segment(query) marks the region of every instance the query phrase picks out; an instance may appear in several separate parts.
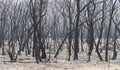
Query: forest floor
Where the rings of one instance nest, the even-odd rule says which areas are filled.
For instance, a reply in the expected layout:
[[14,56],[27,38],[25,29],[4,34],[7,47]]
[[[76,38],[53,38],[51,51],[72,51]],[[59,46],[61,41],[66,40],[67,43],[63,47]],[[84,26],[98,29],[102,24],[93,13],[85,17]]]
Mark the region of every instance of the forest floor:
[[[55,55],[52,52],[51,57],[51,61],[49,62],[42,62],[38,64],[35,62],[35,58],[30,55],[26,56],[25,55],[24,51],[23,53],[22,51],[22,55],[19,55],[17,61],[18,62],[10,62],[9,60],[9,56],[7,55],[2,56],[0,53],[0,70],[120,70],[120,52],[118,52],[117,60],[110,60],[107,62],[103,61],[100,61],[96,53],[95,54],[95,50],[93,50],[91,57],[91,61],[89,62],[87,62],[87,52],[86,49],[84,49],[86,52],[79,52],[79,60],[77,60],[73,61],[73,56],[71,56],[71,61],[67,61],[67,50],[66,48],[65,50],[66,46],[63,51],[60,51],[60,53],[57,58],[57,59],[52,57]],[[112,55],[112,53],[113,52],[109,51],[109,55],[110,59],[111,59]],[[103,60],[104,58],[104,50],[101,55],[103,56]]]

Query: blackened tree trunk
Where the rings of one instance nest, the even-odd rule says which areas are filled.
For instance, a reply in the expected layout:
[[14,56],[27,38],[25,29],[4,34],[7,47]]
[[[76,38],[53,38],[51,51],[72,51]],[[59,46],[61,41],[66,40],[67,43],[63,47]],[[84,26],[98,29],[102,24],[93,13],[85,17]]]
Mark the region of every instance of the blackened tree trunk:
[[78,56],[79,48],[79,25],[78,27],[79,24],[80,12],[79,13],[80,9],[80,0],[77,0],[77,15],[75,16],[77,16],[76,20],[75,31],[75,38],[74,51],[74,60],[78,60]]
[[112,60],[115,60],[117,57],[116,45],[118,44],[116,43],[117,37],[117,27],[115,25],[115,29],[114,38],[114,42],[113,55]]
[[34,24],[34,29],[33,42],[33,56],[35,56],[36,62],[39,63],[38,56],[37,57],[38,53],[38,45],[37,41],[38,43],[37,38],[37,27],[35,22]]
[[37,33],[36,35],[37,30],[36,27],[37,29],[36,22],[35,9],[33,5],[32,7],[32,13],[33,25],[33,47],[32,56],[35,57],[35,48],[37,44]]
[[93,25],[90,21],[91,25],[90,23],[89,28],[88,32],[89,30],[88,35],[89,33],[88,42],[89,47],[88,56],[88,61],[90,61],[90,57],[92,53],[93,49],[94,44],[93,46],[94,43],[94,34]]
[[103,59],[99,51],[99,47],[101,40],[103,32],[103,26],[105,19],[105,11],[104,13],[105,7],[105,0],[103,0],[102,13],[102,18],[100,30],[100,34],[98,40],[96,47],[96,52],[100,60],[104,60]]
[[33,28],[33,34],[34,32],[33,37],[33,54],[35,57],[37,63],[41,62],[40,50],[42,50],[41,53],[42,51],[42,56],[43,56],[47,57],[46,56],[44,45],[44,39],[42,35],[43,29],[41,28],[43,28],[42,24],[43,16],[45,16],[47,7],[47,0],[36,0],[34,1],[30,0],[31,11],[31,15],[33,20],[33,25],[34,23]]
[[111,29],[112,20],[113,18],[113,14],[115,9],[115,5],[117,0],[115,0],[114,4],[112,0],[111,0],[111,4],[110,15],[109,23],[107,36],[106,46],[105,53],[105,60],[107,63],[108,59],[108,51],[109,41],[109,37]]
[[88,44],[89,48],[88,51],[89,49],[88,54],[88,61],[90,61],[90,57],[92,53],[94,45],[94,31],[93,26],[94,28],[93,17],[95,12],[96,6],[94,3],[94,0],[93,0],[91,5],[93,6],[93,9],[91,9],[90,4],[87,8],[88,16],[89,20],[87,24],[88,28]]
[[68,9],[69,11],[69,32],[70,30],[69,37],[69,43],[68,50],[69,54],[68,61],[70,61],[71,54],[71,50],[72,40],[72,21],[71,8],[71,0],[70,0]]
[[84,52],[83,43],[83,27],[81,27],[81,51]]

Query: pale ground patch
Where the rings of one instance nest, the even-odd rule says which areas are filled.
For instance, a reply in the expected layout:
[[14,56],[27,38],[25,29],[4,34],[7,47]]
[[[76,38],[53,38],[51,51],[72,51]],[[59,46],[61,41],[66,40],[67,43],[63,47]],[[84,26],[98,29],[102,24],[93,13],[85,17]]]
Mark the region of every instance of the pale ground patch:
[[[54,54],[53,52],[51,55],[51,62],[44,62],[38,63],[40,64],[35,63],[35,58],[31,57],[31,55],[25,56],[25,54],[23,51],[21,56],[20,54],[18,57],[18,58],[17,62],[9,62],[9,58],[8,55],[2,56],[0,51],[0,70],[120,70],[120,52],[118,52],[118,55],[117,60],[111,60],[108,62],[100,61],[96,53],[95,54],[95,50],[93,50],[91,58],[91,60],[88,64],[87,61],[87,51],[88,53],[87,49],[89,48],[85,47],[84,48],[85,52],[79,52],[79,60],[73,61],[73,57],[72,59],[73,55],[71,58],[71,61],[67,61],[67,51],[66,47],[62,48],[65,50],[61,51],[60,52],[60,53],[57,58],[59,59],[53,58]],[[105,55],[104,49],[101,55],[103,56],[103,60],[105,58],[104,55],[105,57],[104,53]],[[109,56],[111,59],[112,55],[112,51],[109,51]],[[54,61],[57,61],[57,63],[54,63]],[[86,44],[83,45],[86,46]]]
[[[33,57],[29,56],[25,57],[27,56],[23,55],[18,57],[18,61],[16,62],[9,62],[9,59],[7,55],[3,56],[0,56],[0,70],[120,70],[120,60],[118,59],[114,61],[110,60],[112,61],[106,62],[102,61],[101,63],[98,58],[99,57],[94,57],[97,55],[93,56],[95,55],[92,55],[91,60],[91,62],[87,63],[87,59],[86,54],[85,54],[81,52],[79,55],[79,60],[73,61],[71,58],[71,61],[67,61],[66,58],[67,57],[63,57],[61,56],[65,53],[63,52],[62,51],[58,57],[57,63],[53,63],[52,61],[53,61],[52,59],[51,62],[50,62],[45,63],[45,62],[37,64],[35,63],[35,59]],[[54,59],[55,61],[55,58]]]

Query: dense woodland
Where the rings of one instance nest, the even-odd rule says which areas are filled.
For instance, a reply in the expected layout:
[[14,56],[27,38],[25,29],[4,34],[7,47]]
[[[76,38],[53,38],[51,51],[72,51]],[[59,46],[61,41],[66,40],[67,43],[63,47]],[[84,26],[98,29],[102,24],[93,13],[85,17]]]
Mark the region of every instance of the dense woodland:
[[[112,60],[116,60],[117,58],[118,53],[116,53],[120,51],[120,0],[0,0],[0,48],[2,54],[0,55],[8,55],[10,59],[10,61],[15,62],[16,62],[20,55],[22,55],[21,52],[24,52],[26,56],[30,55],[35,58],[36,62],[37,63],[42,62],[42,59],[46,59],[46,61],[51,61],[51,54],[54,54],[54,58],[57,58],[62,50],[67,49],[67,53],[66,53],[68,56],[67,60],[69,61],[74,60],[79,60],[78,56],[80,52],[87,52],[87,58],[86,56],[88,62],[91,61],[91,56],[94,48],[98,56],[99,60],[108,62],[109,58],[109,51],[113,51]],[[87,51],[83,48],[86,47],[82,44],[87,43],[87,47],[88,47]],[[106,53],[104,53],[104,57],[100,54],[104,52]]]

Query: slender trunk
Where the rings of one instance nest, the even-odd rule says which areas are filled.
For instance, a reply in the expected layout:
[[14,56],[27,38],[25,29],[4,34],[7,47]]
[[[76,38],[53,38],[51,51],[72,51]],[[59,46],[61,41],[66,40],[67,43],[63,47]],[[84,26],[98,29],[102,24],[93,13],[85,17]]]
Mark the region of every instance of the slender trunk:
[[82,33],[83,30],[81,26],[81,51],[84,52],[83,45],[83,31]]
[[3,41],[2,50],[2,55],[5,55],[4,47],[4,43]]
[[105,6],[105,1],[103,0],[103,1],[102,14],[102,19],[100,31],[100,34],[97,45],[96,46],[96,53],[97,53],[100,60],[104,60],[103,59],[99,51],[99,47],[102,36],[103,32],[103,25],[105,18],[105,14],[104,10]]
[[72,23],[71,10],[71,2],[70,0],[69,6],[68,10],[69,8],[69,32],[70,30],[69,37],[69,43],[68,50],[69,54],[68,61],[70,61],[71,54],[71,50],[72,38]]
[[108,51],[109,41],[109,37],[111,26],[111,19],[109,25],[108,29],[107,38],[105,51],[105,61],[108,61]]
[[35,8],[33,14],[34,14],[33,19],[34,24],[33,22],[34,26],[33,24],[33,31],[34,29],[33,34],[33,51],[32,56],[35,57],[35,51],[36,53],[35,49],[36,51],[35,47],[37,47],[37,33],[36,35],[37,30],[36,27],[37,29],[36,23],[36,19],[35,12]]
[[114,42],[113,55],[112,60],[115,60],[117,57],[116,45],[117,43],[116,44],[117,36],[117,28],[115,26],[115,31],[114,38]]
[[68,48],[69,56],[68,61],[70,61],[71,53],[71,48],[72,38],[71,33],[70,31],[69,40],[69,44]]
[[[89,5],[87,8],[88,12],[88,18],[90,18],[90,19],[87,24],[88,24],[88,43],[89,47],[88,51],[89,49],[88,54],[88,61],[90,61],[90,57],[92,53],[94,44],[94,31],[93,26],[94,26],[93,22],[93,18],[92,17],[94,13],[95,9],[95,8],[94,6],[94,10],[90,10],[90,9]],[[92,12],[92,13],[91,14],[91,12]]]
[[79,13],[80,9],[80,0],[77,0],[77,14],[76,23],[75,28],[76,26],[75,31],[75,38],[74,51],[74,60],[78,60],[78,56],[79,48],[79,26],[78,28],[79,22],[79,17],[80,19],[79,15],[80,17],[80,11]]
[[107,63],[108,59],[108,52],[109,40],[109,36],[110,34],[112,21],[113,17],[113,13],[115,9],[114,10],[115,6],[116,3],[118,1],[116,0],[115,1],[113,5],[113,1],[111,0],[111,3],[112,7],[111,5],[110,16],[108,29],[107,38],[105,53],[105,60]]
[[89,37],[88,42],[89,47],[88,56],[88,61],[90,61],[90,57],[92,53],[93,49],[94,44],[93,46],[94,42],[94,37],[93,33],[94,35],[93,25],[91,24],[90,23],[89,28],[90,26],[89,33],[88,32],[89,36],[88,39]]
[[100,60],[103,61],[103,59],[101,55],[99,50],[99,46],[101,41],[102,36],[103,28],[101,28],[100,33],[100,34],[97,45],[96,46],[96,52]]

